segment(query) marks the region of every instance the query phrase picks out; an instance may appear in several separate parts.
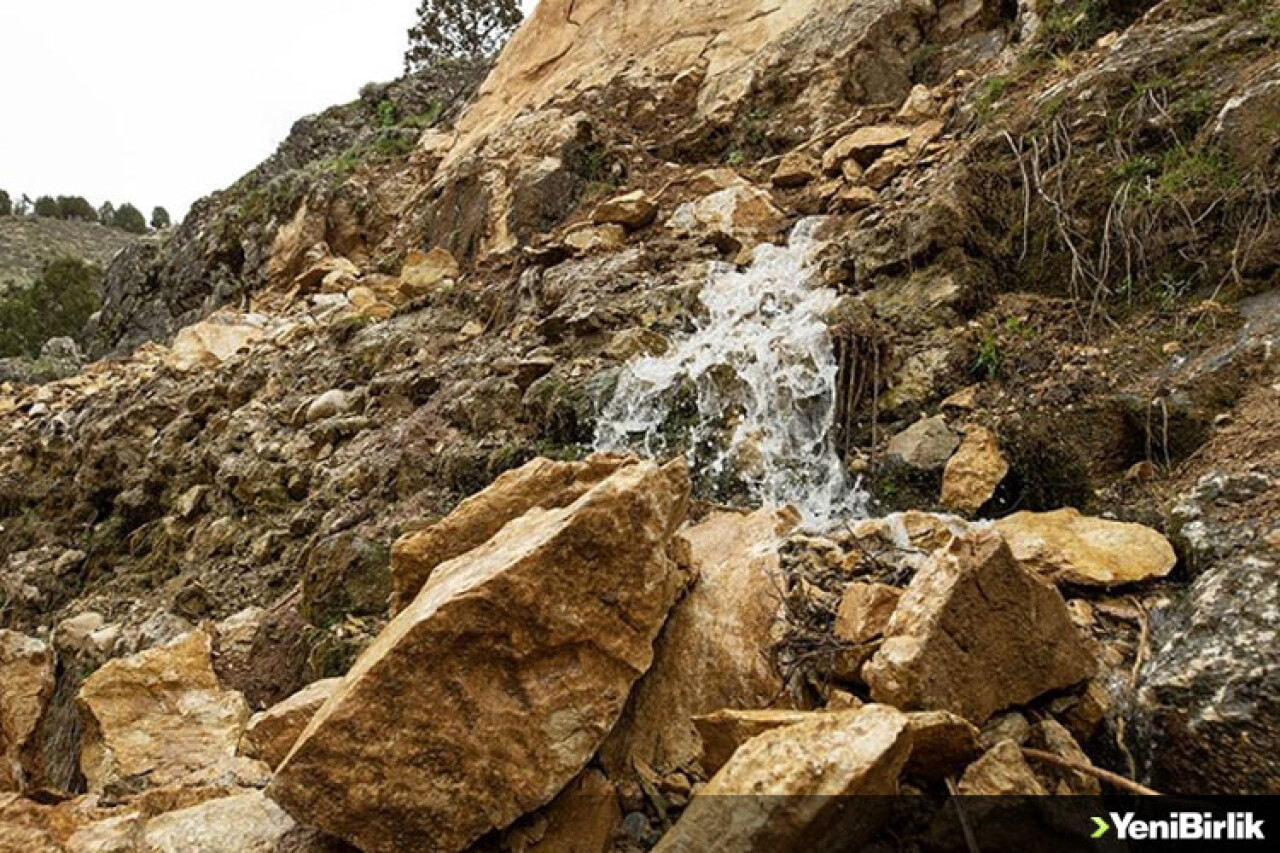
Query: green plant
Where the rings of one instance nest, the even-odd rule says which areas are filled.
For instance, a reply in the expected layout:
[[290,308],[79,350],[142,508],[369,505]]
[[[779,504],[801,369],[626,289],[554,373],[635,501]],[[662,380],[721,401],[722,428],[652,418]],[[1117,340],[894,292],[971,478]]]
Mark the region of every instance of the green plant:
[[979,117],[984,119],[990,116],[994,110],[994,106],[1003,96],[1009,88],[1012,81],[1007,75],[995,75],[984,80],[980,85],[974,103],[974,107]]
[[999,337],[995,331],[988,331],[979,340],[970,364],[970,370],[973,375],[989,380],[994,378],[999,374],[1003,361],[1003,357]]
[[46,264],[37,280],[27,289],[0,299],[0,357],[23,356],[36,357],[45,342],[52,338],[78,335],[91,315],[102,304],[99,288],[102,273],[97,266],[72,258],[62,258]]
[[397,122],[397,110],[395,105],[390,99],[383,99],[378,103],[377,108],[378,123],[382,127],[387,128],[395,126]]
[[742,150],[734,148],[728,151],[725,156],[725,163],[730,166],[737,167],[742,166],[746,161],[746,155]]

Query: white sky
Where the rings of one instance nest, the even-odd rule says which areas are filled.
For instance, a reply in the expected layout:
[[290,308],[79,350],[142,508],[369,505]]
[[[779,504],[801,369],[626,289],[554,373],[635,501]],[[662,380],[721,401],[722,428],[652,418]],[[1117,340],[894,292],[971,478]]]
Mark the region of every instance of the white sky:
[[[132,201],[148,215],[153,205],[165,205],[177,219],[199,197],[228,185],[268,156],[299,117],[354,99],[363,83],[390,80],[398,75],[418,0],[0,0],[0,155],[0,187],[14,195],[83,195],[93,203]],[[522,0],[529,9],[537,0]]]

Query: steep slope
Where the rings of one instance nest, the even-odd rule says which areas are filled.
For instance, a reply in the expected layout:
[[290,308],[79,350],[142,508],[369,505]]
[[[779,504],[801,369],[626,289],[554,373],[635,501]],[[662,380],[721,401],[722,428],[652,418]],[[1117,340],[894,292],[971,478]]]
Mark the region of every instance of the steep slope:
[[[949,584],[946,605],[980,630],[1048,625],[1085,672],[1077,631],[1098,648],[1098,676],[1055,696],[1029,664],[1015,704],[984,694],[977,725],[1018,742],[988,755],[1030,778],[1027,789],[1084,792],[1075,776],[1038,780],[1017,750],[1070,729],[1076,756],[1169,791],[1276,792],[1277,672],[1266,641],[1276,627],[1276,386],[1277,187],[1277,4],[1083,2],[1054,6],[902,2],[545,2],[457,121],[368,128],[381,102],[424,104],[391,91],[300,127],[272,162],[204,205],[165,244],[131,251],[113,265],[96,346],[117,355],[64,382],[0,393],[0,626],[67,637],[54,707],[66,714],[83,670],[174,638],[206,619],[229,621],[217,676],[260,709],[318,678],[344,674],[365,647],[397,641],[409,620],[391,614],[393,545],[536,455],[574,460],[601,446],[688,457],[698,509],[823,496],[836,532],[795,536],[782,551],[784,640],[760,653],[786,670],[787,699],[802,707],[845,707],[873,696],[860,671],[889,619],[850,641],[834,633],[872,618],[843,612],[851,577],[876,602],[910,596],[899,641],[927,631],[937,587],[900,592],[940,565],[961,581],[972,567],[1057,609],[1043,623],[1009,603],[989,626],[971,585]],[[923,512],[857,524],[861,497],[873,512],[951,510],[981,521],[1070,507],[1162,530],[1179,552],[1127,587],[1075,582],[1043,592],[983,530]],[[675,803],[701,771],[630,760],[612,776],[651,845]],[[490,559],[519,541],[458,556],[440,587],[465,591],[474,577],[502,577]],[[879,710],[890,759],[866,758],[895,785],[904,761],[901,714]],[[61,787],[77,787],[71,727],[45,733]],[[522,526],[555,525],[568,509],[523,503]],[[493,613],[434,593],[481,635]],[[434,748],[419,758],[444,774],[457,755]],[[343,723],[352,703],[318,717]],[[530,603],[520,586],[498,602]],[[714,611],[714,594],[687,599]],[[328,746],[302,763],[331,761]]]
[[0,294],[30,284],[39,274],[44,264],[62,257],[70,257],[92,263],[106,269],[119,251],[137,238],[123,231],[88,222],[64,221],[41,218],[0,217]]

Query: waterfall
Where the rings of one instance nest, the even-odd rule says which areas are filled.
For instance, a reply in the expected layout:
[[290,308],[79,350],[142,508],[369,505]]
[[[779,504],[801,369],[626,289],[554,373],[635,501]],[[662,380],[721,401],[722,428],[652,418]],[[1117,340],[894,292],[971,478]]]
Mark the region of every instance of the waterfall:
[[865,514],[865,495],[850,482],[832,441],[838,368],[825,316],[837,300],[835,290],[815,285],[814,258],[822,244],[814,237],[820,218],[798,222],[787,246],[761,245],[743,271],[726,264],[713,264],[699,298],[706,312],[691,335],[674,343],[666,355],[634,359],[624,367],[612,398],[605,404],[597,427],[596,446],[603,450],[630,450],[661,458],[684,446],[691,466],[700,481],[740,483],[757,504],[797,506],[810,526],[822,526],[837,518]]

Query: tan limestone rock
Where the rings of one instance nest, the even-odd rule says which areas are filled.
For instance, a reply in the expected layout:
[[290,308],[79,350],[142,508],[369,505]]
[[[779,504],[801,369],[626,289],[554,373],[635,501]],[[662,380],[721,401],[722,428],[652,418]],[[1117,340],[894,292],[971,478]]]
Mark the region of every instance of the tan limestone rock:
[[837,203],[841,210],[850,213],[861,211],[875,204],[878,200],[879,196],[875,189],[865,186],[850,186],[841,190],[837,197]]
[[776,710],[724,710],[693,718],[702,744],[701,766],[706,773],[714,775],[730,760],[739,747],[750,739],[771,730],[797,724],[812,718],[816,712],[780,709]]
[[1000,709],[1026,703],[1047,692],[1076,684],[1091,676],[1097,665],[1085,640],[1072,621],[1064,600],[1055,588],[1019,565],[1000,536],[988,529],[956,538],[947,548],[937,551],[912,581],[890,621],[883,644],[862,672],[875,700],[910,710],[949,710],[979,724]]
[[807,150],[799,149],[789,152],[783,156],[773,174],[771,179],[774,186],[782,188],[792,188],[799,187],[819,179],[822,175],[821,164],[817,158]]
[[446,281],[456,279],[460,273],[459,263],[449,251],[440,247],[436,247],[427,252],[413,251],[406,257],[401,269],[399,290],[405,298],[418,298],[432,293]]
[[394,543],[391,555],[394,608],[397,612],[412,601],[437,566],[483,544],[507,524],[534,508],[553,509],[569,505],[621,468],[635,461],[626,457],[609,455],[597,455],[581,462],[560,462],[544,459],[536,459],[518,469],[504,473],[487,488],[464,501],[446,518],[422,530],[404,535]]
[[852,159],[865,168],[875,162],[885,151],[898,146],[904,145],[911,136],[913,128],[907,125],[888,124],[863,127],[837,140],[825,153],[823,159],[823,169],[828,173],[836,173],[844,161]]
[[970,426],[966,431],[963,442],[944,470],[940,502],[947,508],[963,513],[975,513],[993,497],[997,488],[1008,474],[1009,464],[1001,451],[997,437],[991,430],[978,426]]
[[898,457],[909,466],[923,471],[934,471],[942,468],[959,447],[959,439],[947,424],[944,418],[935,416],[921,419],[893,437],[887,447],[888,455]]
[[514,829],[504,840],[504,849],[526,853],[610,853],[622,816],[614,785],[598,770],[588,769],[555,798],[552,803],[530,820],[530,826]]
[[643,189],[634,191],[605,200],[596,207],[592,214],[592,221],[598,225],[619,225],[631,231],[641,230],[654,222],[658,212],[658,206]]
[[259,326],[243,322],[231,322],[229,318],[219,318],[227,322],[216,319],[206,320],[187,327],[178,332],[166,360],[169,365],[180,371],[190,371],[202,368],[215,367],[266,336],[265,331]]
[[837,637],[846,642],[862,644],[882,636],[902,596],[902,590],[885,584],[854,582],[845,587],[833,630]]
[[785,223],[785,216],[774,203],[768,191],[751,185],[741,185],[718,191],[695,201],[680,206],[667,222],[667,227],[679,233],[702,239],[728,250],[748,248],[776,237]]
[[912,753],[906,768],[907,775],[932,780],[946,778],[967,765],[982,753],[982,747],[979,741],[980,732],[972,723],[957,715],[947,711],[927,711],[908,714],[912,738]]
[[334,678],[317,681],[277,705],[256,714],[251,718],[240,741],[239,752],[243,755],[262,760],[274,769],[281,763],[318,709],[338,688],[341,680]]
[[168,784],[191,772],[215,765],[233,756],[250,711],[239,693],[222,689],[215,674],[211,658],[213,639],[209,631],[200,629],[165,645],[107,663],[84,682],[76,699],[85,728],[79,763],[92,792],[108,789],[131,790]]
[[[674,828],[654,848],[657,853],[684,853],[688,851],[715,851],[719,853],[752,853],[765,850],[854,849],[875,831],[882,816],[871,797],[897,794],[899,776],[910,754],[911,738],[907,717],[891,707],[872,705],[855,711],[814,715],[810,720],[767,732],[747,742],[697,795]],[[866,808],[844,809],[842,797],[865,796]],[[826,847],[838,840],[844,847]]]
[[1170,542],[1156,531],[1141,525],[1085,516],[1072,507],[1046,513],[1021,512],[995,522],[995,527],[1003,535],[1016,559],[1025,566],[1053,580],[1088,586],[1110,587],[1166,577],[1176,565],[1177,557]]
[[[268,789],[268,794],[300,820],[353,843],[368,853],[396,853],[407,848],[459,852],[491,830],[500,829],[547,803],[584,769],[620,716],[632,686],[653,663],[653,641],[689,577],[673,557],[673,538],[689,507],[689,477],[682,461],[663,467],[645,461],[620,468],[569,505],[554,509],[531,508],[477,547],[437,567],[417,597],[381,633],[310,722]],[[562,487],[573,488],[584,467],[563,476]],[[524,495],[547,493],[527,484]]]
[[967,796],[1045,796],[1047,792],[1023,756],[1017,744],[1006,739],[997,744],[978,760],[969,766],[961,778],[958,787],[960,794]]
[[599,252],[614,251],[625,245],[626,239],[626,230],[623,226],[615,224],[595,225],[576,229],[567,234],[564,239],[564,244],[584,254]]
[[42,772],[39,739],[39,727],[54,690],[54,664],[52,651],[45,642],[6,630],[0,630],[0,791],[22,791],[39,782]]
[[679,768],[697,758],[701,746],[693,717],[728,708],[756,708],[770,705],[783,691],[783,681],[771,654],[774,627],[781,616],[783,580],[779,555],[780,539],[799,521],[792,511],[762,510],[751,514],[715,513],[681,533],[688,541],[697,578],[691,592],[675,607],[656,644],[654,666],[637,687],[625,715],[601,753],[606,769],[615,774],[625,773],[637,758],[662,773]]
[[297,825],[286,812],[259,791],[213,800],[192,807],[171,812],[149,819],[142,829],[137,847],[138,853],[274,853],[282,840],[297,829]]

